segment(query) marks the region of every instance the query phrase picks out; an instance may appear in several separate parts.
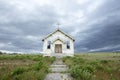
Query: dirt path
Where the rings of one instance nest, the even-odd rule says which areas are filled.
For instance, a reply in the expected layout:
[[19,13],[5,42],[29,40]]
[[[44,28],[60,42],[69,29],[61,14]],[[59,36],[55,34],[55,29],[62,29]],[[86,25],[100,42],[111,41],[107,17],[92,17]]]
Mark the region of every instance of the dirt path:
[[45,80],[73,80],[70,76],[70,75],[68,72],[67,73],[68,69],[67,65],[63,64],[62,59],[61,58],[57,58],[55,62],[52,64],[50,68],[51,72],[52,73],[50,73],[46,76]]

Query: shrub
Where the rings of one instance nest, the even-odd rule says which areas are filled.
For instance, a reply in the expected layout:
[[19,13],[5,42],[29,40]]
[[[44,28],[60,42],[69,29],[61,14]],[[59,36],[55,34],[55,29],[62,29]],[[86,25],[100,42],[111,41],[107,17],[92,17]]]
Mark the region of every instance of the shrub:
[[111,77],[110,80],[117,80],[115,77]]
[[76,64],[85,63],[85,59],[78,57],[74,57],[76,58],[73,58],[74,63]]
[[41,56],[35,56],[31,59],[34,61],[39,61],[43,59],[43,57]]
[[33,69],[36,71],[39,71],[43,66],[43,61],[41,61],[37,62],[37,63],[33,65]]
[[94,67],[99,70],[104,70],[104,66],[101,64],[99,64]]
[[95,66],[96,66],[100,64],[100,62],[98,61],[93,61],[88,64]]
[[56,57],[52,57],[51,59],[51,63],[53,63],[56,59]]
[[45,60],[44,63],[46,61],[46,63],[50,64],[54,62],[56,59],[56,57],[51,57],[48,56],[44,57],[44,59]]
[[93,78],[92,74],[87,68],[85,69],[84,67],[80,66],[76,65],[78,66],[72,66],[70,72],[72,76],[73,77],[77,79],[78,80],[93,80]]
[[100,62],[104,64],[106,64],[110,61],[106,60],[101,60]]
[[78,78],[80,73],[82,72],[81,67],[77,65],[76,66],[72,66],[70,70],[71,75],[75,78]]
[[83,70],[80,75],[80,79],[83,80],[93,80],[93,76],[92,75],[94,74],[92,74],[88,71],[87,70]]
[[3,54],[0,50],[0,55]]
[[9,80],[10,77],[11,79],[11,74],[7,73],[5,74],[7,75],[2,75],[4,76],[0,77],[0,80]]
[[104,68],[104,71],[108,73],[110,73],[114,70],[113,69],[109,67],[105,67],[107,68]]
[[83,69],[89,71],[87,72],[93,73],[95,71],[95,67],[91,65],[88,64],[84,66],[83,65]]
[[14,75],[18,75],[23,73],[25,70],[23,67],[17,67],[19,68],[15,68],[11,74],[14,76]]

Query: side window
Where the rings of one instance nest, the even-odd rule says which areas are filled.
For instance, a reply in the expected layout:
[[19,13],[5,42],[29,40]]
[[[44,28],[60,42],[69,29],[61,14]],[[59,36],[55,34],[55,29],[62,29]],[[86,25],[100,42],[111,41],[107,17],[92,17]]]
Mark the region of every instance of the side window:
[[50,49],[51,47],[51,41],[48,41],[47,45],[47,49]]
[[70,49],[70,41],[67,41],[66,44],[67,49]]

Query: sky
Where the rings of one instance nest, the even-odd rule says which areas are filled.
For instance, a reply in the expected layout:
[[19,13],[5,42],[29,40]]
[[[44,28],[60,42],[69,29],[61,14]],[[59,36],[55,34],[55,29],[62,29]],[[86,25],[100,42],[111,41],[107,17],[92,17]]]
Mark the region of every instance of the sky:
[[120,51],[120,1],[118,0],[0,0],[0,51],[13,52],[14,52],[37,53],[42,52],[42,39],[48,34],[56,30],[58,27],[57,23],[60,23],[60,29],[72,36],[75,40],[75,52],[100,52],[98,51],[104,52],[108,51],[106,52]]

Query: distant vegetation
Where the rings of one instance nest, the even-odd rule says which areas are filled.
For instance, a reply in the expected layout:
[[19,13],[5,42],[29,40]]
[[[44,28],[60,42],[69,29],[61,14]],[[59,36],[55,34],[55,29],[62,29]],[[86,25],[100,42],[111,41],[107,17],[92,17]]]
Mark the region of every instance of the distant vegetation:
[[3,54],[7,54],[5,52],[1,52],[0,50],[0,55]]
[[92,54],[93,53],[89,54],[79,54],[74,56],[76,57],[65,57],[63,58],[63,62],[68,65],[70,69],[69,72],[70,72],[72,77],[76,80],[119,80],[120,78],[120,53],[104,53],[94,54],[96,53]]
[[15,54],[17,55],[2,54],[1,56],[0,54],[0,80],[44,80],[44,78],[49,71],[49,69],[48,69],[50,65],[55,59],[55,57],[43,57],[40,55],[19,55]]

